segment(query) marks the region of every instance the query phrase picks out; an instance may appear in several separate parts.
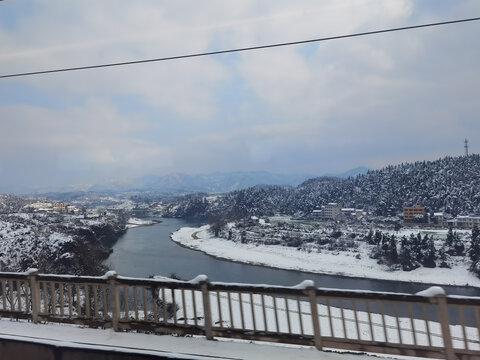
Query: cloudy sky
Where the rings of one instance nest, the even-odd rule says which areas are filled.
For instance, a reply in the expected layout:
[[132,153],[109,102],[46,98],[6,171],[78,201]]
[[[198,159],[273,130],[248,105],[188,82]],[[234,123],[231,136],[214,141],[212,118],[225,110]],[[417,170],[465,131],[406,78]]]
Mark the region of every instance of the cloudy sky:
[[[339,172],[361,165],[376,168],[389,164],[463,154],[463,138],[469,137],[472,152],[478,152],[480,145],[480,21],[469,23],[249,52],[103,69],[4,79],[0,79],[0,191],[14,191],[116,180],[123,181],[149,174],[224,172],[242,170],[264,170],[277,173],[302,173],[317,174]],[[5,0],[0,3],[0,75],[23,72],[161,57],[307,39],[480,16],[480,2],[455,0],[322,0],[240,0],[232,1],[134,0]]]

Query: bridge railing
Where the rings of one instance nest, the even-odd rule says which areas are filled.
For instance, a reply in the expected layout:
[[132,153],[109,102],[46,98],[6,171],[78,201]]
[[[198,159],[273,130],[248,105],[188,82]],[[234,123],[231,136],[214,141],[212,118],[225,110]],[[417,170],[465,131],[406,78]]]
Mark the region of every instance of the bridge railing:
[[209,339],[224,337],[315,346],[319,350],[326,348],[448,359],[480,359],[480,298],[445,296],[441,288],[432,288],[416,295],[326,289],[316,288],[310,280],[293,287],[209,282],[206,276],[201,275],[190,281],[167,279],[142,279],[121,277],[112,271],[101,277],[38,274],[35,269],[24,273],[0,273],[0,317],[30,319],[34,322],[44,321],[80,324],[93,327],[111,327],[115,330],[140,330],[163,334],[173,333],[203,335]]

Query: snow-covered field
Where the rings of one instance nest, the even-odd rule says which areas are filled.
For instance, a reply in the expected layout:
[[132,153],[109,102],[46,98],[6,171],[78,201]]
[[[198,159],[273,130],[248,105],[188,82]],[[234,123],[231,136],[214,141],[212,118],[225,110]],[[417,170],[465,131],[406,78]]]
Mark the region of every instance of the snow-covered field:
[[358,253],[322,250],[322,252],[308,252],[289,247],[270,245],[244,244],[214,237],[208,232],[209,226],[205,225],[199,228],[184,227],[171,234],[172,240],[182,245],[193,249],[202,251],[210,255],[230,260],[252,264],[317,273],[333,274],[337,275],[400,281],[409,281],[425,283],[451,285],[465,285],[480,286],[480,279],[468,271],[468,264],[462,263],[455,263],[451,269],[445,268],[419,268],[412,271],[392,271],[386,266],[377,264],[376,260],[369,258],[369,247],[365,244],[359,246]]

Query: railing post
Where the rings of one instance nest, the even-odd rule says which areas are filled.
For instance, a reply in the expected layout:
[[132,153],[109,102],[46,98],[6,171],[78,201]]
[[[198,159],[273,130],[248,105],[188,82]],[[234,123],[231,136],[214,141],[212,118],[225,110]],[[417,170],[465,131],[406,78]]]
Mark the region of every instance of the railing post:
[[212,323],[211,308],[209,292],[208,287],[208,282],[209,284],[208,278],[206,278],[199,283],[202,294],[203,306],[204,316],[204,320],[205,334],[207,339],[212,341],[213,337],[212,328]]
[[315,346],[318,350],[322,350],[322,344],[319,321],[317,297],[316,288],[313,283],[305,289],[309,297],[311,310],[312,321],[314,333],[314,340]]
[[38,321],[38,317],[40,310],[40,291],[39,286],[37,281],[38,269],[32,268],[27,271],[28,277],[30,284],[30,291],[32,310],[32,322],[36,324]]
[[110,271],[105,274],[105,276],[108,280],[109,285],[110,289],[111,300],[112,318],[112,328],[116,333],[119,329],[120,307],[118,292],[118,289],[116,280],[118,275],[115,271]]
[[448,308],[447,303],[447,298],[445,294],[436,294],[433,298],[437,305],[438,319],[441,325],[443,341],[444,345],[445,357],[446,360],[456,360],[457,358],[455,352],[453,348],[452,341],[449,324]]

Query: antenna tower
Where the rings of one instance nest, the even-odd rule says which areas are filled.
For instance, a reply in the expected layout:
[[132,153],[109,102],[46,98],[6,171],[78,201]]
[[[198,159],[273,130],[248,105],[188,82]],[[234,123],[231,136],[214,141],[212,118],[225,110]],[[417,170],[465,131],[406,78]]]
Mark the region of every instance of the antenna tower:
[[464,140],[465,146],[464,144],[465,152],[465,156],[468,156],[468,139],[466,139]]

